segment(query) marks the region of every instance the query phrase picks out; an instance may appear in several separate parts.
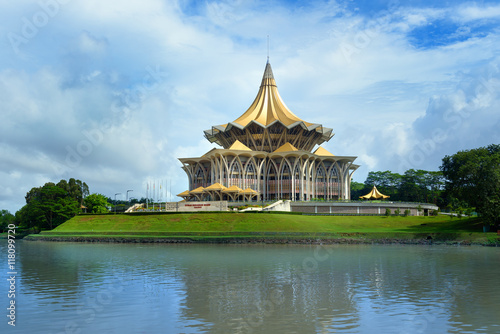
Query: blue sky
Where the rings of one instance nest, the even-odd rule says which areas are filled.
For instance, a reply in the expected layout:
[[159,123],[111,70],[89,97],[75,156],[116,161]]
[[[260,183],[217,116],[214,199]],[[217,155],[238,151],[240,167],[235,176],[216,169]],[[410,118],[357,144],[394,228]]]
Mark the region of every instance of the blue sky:
[[363,182],[369,171],[386,170],[402,173],[409,168],[437,170],[443,157],[458,151],[500,142],[500,71],[500,1],[242,1],[132,1],[112,2],[72,0],[11,1],[1,0],[0,5],[0,169],[0,207],[15,212],[24,204],[24,196],[32,187],[72,177],[87,181],[91,191],[111,196],[133,188],[132,197],[146,196],[146,183],[156,180],[171,180],[173,195],[187,190],[187,179],[177,158],[202,155],[213,147],[203,136],[203,130],[235,119],[248,108],[257,93],[267,57],[267,34],[270,38],[270,59],[281,96],[292,111],[305,120],[333,128],[336,136],[323,146],[336,155],[356,156],[361,167],[354,175],[354,181]]

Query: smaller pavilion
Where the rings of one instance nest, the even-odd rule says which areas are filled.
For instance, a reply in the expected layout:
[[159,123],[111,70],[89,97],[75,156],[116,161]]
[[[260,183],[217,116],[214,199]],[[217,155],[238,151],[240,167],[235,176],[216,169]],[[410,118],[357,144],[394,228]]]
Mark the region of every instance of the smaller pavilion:
[[374,185],[371,191],[367,194],[363,196],[361,196],[358,198],[371,200],[374,199],[385,199],[391,197],[387,195],[385,195],[379,192],[375,185]]

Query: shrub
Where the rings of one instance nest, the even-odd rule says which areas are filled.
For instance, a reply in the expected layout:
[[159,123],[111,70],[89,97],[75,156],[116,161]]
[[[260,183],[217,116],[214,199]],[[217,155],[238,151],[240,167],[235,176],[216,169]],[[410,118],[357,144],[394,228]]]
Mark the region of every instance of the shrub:
[[395,210],[394,213],[396,216],[400,216],[401,212],[399,208]]
[[407,208],[404,212],[404,216],[406,217],[410,215],[411,211],[408,209]]
[[388,208],[386,208],[385,212],[385,216],[390,216],[391,214],[391,210]]

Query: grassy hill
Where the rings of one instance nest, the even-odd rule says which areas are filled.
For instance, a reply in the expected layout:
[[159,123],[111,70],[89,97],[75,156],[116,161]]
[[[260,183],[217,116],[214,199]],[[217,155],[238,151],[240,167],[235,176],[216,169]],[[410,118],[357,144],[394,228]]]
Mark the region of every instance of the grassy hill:
[[342,216],[314,216],[283,214],[237,213],[193,213],[191,214],[152,214],[83,215],[75,217],[51,231],[28,237],[28,240],[35,240],[114,241],[153,241],[172,241],[176,240],[191,241],[210,241],[217,242],[223,239],[238,239],[268,241],[276,238],[278,243],[287,240],[313,240],[353,242],[375,242],[395,240],[416,242],[426,240],[489,244],[499,243],[496,233],[482,233],[482,223],[476,218],[451,219],[447,216],[429,217]]

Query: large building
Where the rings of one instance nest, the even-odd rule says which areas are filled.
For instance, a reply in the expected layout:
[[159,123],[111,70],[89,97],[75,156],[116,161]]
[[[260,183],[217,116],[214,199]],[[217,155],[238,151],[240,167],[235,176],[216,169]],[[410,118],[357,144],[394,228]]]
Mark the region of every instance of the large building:
[[270,64],[267,62],[258,94],[252,104],[242,115],[232,122],[215,126],[203,132],[208,140],[223,147],[215,148],[198,158],[180,158],[189,180],[189,190],[178,195],[186,199],[199,201],[208,200],[267,200],[288,199],[294,201],[307,201],[317,198],[328,200],[350,199],[350,182],[352,174],[359,166],[354,164],[355,156],[335,156],[319,145],[333,138],[332,129],[324,127],[320,124],[304,121],[291,112],[280,97]]

